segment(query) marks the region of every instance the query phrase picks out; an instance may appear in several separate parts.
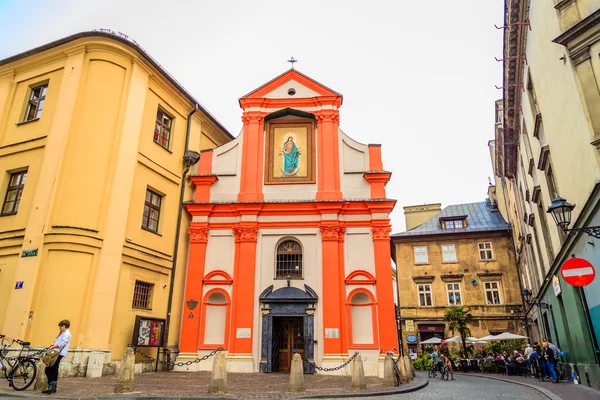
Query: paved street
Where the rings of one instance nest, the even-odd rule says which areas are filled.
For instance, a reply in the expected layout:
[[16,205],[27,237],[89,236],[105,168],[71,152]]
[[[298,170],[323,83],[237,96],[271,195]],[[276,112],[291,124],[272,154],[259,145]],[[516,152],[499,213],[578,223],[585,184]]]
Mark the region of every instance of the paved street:
[[[486,379],[462,375],[457,377],[455,381],[443,381],[439,378],[431,379],[427,387],[419,391],[393,396],[387,396],[379,397],[380,400],[389,399],[415,400],[444,399],[466,399],[487,400],[510,399],[545,400],[549,398],[536,390],[520,385],[508,383],[492,379]],[[351,398],[354,400],[360,400],[365,398]],[[426,376],[423,372],[418,374]]]

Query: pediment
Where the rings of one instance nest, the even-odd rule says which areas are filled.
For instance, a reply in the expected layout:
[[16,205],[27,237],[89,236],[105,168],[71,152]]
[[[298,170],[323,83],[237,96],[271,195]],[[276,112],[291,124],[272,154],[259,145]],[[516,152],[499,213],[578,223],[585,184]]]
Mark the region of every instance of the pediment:
[[284,287],[273,291],[273,285],[269,285],[261,294],[259,298],[261,302],[266,303],[313,303],[318,300],[318,296],[314,290],[307,285],[304,285],[305,291],[295,287]]
[[[284,98],[288,99],[299,98],[308,98],[326,96],[342,97],[342,95],[338,93],[294,69],[290,69],[272,80],[240,98],[240,101],[246,99],[256,99],[263,98],[267,99]],[[293,88],[296,94],[292,95],[288,94],[288,90]]]

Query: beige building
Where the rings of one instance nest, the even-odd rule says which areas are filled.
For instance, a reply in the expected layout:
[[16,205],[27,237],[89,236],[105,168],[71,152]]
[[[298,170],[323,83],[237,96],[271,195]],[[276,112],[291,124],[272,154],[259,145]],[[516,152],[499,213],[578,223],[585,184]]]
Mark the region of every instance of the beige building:
[[169,344],[176,347],[179,337],[190,217],[184,212],[179,236],[178,223],[182,201],[190,200],[194,189],[186,182],[187,167],[197,160],[199,151],[221,145],[233,139],[227,130],[136,43],[120,34],[95,31],[76,34],[0,61],[0,191],[3,203],[0,218],[0,332],[10,337],[28,340],[35,346],[47,346],[56,336],[58,320],[69,319],[73,336],[69,355],[61,367],[64,373],[84,375],[89,351],[102,351],[105,364],[119,358],[131,339],[136,315],[167,319],[170,293],[174,294],[171,312]]
[[391,235],[393,246],[393,255],[397,268],[400,303],[400,315],[404,352],[420,352],[420,342],[435,337],[441,338],[451,336],[443,320],[445,312],[452,305],[466,305],[474,317],[474,322],[470,328],[473,336],[478,337],[509,331],[515,333],[525,333],[521,299],[512,241],[509,225],[503,218],[496,206],[496,202],[493,198],[485,202],[451,205],[441,209],[439,204],[434,204],[404,207],[407,231]]
[[[503,213],[512,225],[523,295],[527,303],[527,317],[532,338],[549,337],[566,353],[564,359],[586,385],[600,389],[600,376],[598,344],[600,340],[600,282],[598,278],[582,289],[566,284],[559,269],[572,256],[586,260],[596,267],[600,266],[600,230],[590,228],[600,226],[600,92],[600,0],[558,0],[535,2],[527,0],[505,0],[503,99],[496,103],[496,130],[495,141],[490,142],[496,177],[496,188]],[[547,212],[551,204],[564,204],[565,200],[574,206],[570,223],[564,225],[573,231],[563,231]]]

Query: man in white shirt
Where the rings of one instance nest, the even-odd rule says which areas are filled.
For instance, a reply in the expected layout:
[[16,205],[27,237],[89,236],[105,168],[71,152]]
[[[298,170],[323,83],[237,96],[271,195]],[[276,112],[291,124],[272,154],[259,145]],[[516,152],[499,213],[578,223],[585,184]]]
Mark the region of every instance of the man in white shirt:
[[524,357],[528,360],[533,352],[533,349],[529,343],[526,346],[524,353]]
[[70,320],[61,320],[58,325],[60,332],[50,349],[61,349],[58,357],[54,364],[46,367],[45,371],[48,381],[48,388],[41,393],[50,394],[55,393],[57,384],[59,366],[61,359],[67,355],[69,348],[71,338],[70,325]]

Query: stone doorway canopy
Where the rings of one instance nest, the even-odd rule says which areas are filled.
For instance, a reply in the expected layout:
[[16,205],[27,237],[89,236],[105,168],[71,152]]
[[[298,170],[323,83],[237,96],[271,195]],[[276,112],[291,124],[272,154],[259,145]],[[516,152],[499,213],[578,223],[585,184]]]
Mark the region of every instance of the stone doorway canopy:
[[[318,301],[318,296],[314,290],[309,286],[304,284],[305,291],[294,287],[284,287],[273,291],[273,285],[266,288],[261,294],[259,298],[261,305],[262,327],[260,372],[272,372],[273,362],[273,318],[282,317],[303,317],[303,328],[305,356],[309,361],[314,362],[314,320],[315,306]],[[314,373],[314,367],[304,362],[304,369],[305,373]]]

